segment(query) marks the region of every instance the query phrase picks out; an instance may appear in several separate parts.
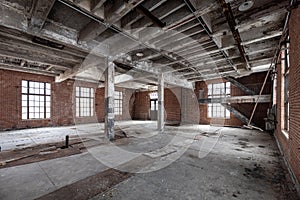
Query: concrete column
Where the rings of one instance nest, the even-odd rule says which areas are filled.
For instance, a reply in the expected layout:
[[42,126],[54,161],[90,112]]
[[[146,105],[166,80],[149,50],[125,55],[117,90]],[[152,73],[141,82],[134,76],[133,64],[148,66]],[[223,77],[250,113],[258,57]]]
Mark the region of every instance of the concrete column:
[[113,62],[109,62],[107,58],[106,63],[107,67],[105,73],[105,133],[110,141],[114,140],[114,82],[115,66]]
[[164,79],[163,74],[159,74],[161,75],[158,75],[158,119],[157,117],[158,121],[157,120],[158,129],[159,131],[163,132],[164,128]]

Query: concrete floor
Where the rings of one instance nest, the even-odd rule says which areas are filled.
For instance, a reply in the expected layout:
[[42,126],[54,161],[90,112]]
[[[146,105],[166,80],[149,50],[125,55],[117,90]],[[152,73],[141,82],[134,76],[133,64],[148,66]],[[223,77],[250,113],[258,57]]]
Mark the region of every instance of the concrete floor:
[[297,199],[294,192],[289,189],[288,172],[282,167],[282,160],[273,137],[266,133],[253,130],[207,126],[201,125],[167,126],[163,134],[156,132],[156,122],[131,121],[117,122],[117,127],[127,134],[128,138],[119,139],[113,144],[106,141],[103,132],[103,124],[92,124],[55,128],[45,128],[4,132],[0,132],[0,144],[5,151],[50,141],[63,140],[66,134],[73,135],[77,134],[84,139],[88,138],[96,140],[100,143],[87,148],[88,152],[76,155],[19,166],[0,169],[0,199],[34,199],[56,191],[60,188],[70,185],[111,168],[131,173],[131,177],[110,188],[106,192],[96,195],[91,199],[219,199]]

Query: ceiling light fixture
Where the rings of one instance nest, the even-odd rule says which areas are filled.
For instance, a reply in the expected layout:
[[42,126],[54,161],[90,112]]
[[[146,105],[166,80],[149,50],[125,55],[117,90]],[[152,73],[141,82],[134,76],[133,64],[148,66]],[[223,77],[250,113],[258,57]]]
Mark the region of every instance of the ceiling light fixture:
[[136,56],[141,57],[145,56],[144,55],[142,52],[138,52],[137,54],[136,52]]
[[238,10],[244,12],[242,11],[247,11],[248,10],[253,6],[254,2],[251,0],[247,0],[249,1],[246,1],[239,6]]

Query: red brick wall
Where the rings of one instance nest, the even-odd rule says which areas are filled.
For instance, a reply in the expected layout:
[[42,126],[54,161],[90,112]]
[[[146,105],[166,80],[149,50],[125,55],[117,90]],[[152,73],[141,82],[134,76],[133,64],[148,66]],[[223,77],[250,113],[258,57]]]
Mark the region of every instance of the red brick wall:
[[[51,120],[21,120],[21,81],[26,80],[46,82],[53,82],[54,78],[43,76],[37,75],[33,76],[30,74],[25,73],[15,72],[4,70],[0,70],[0,129],[21,128],[41,126],[52,126],[55,122]],[[60,119],[57,118],[54,120],[62,122],[61,123],[65,121],[63,118],[67,116],[63,115]],[[70,120],[68,123],[72,123]]]
[[[199,124],[215,124],[229,126],[243,126],[244,123],[237,118],[232,114],[230,114],[230,119],[222,119],[208,118],[207,115],[208,109],[206,104],[199,104],[200,114],[200,119]],[[242,77],[236,80],[254,91],[258,94],[264,81],[266,75],[266,71],[261,73],[257,73],[244,77]],[[256,111],[253,118],[253,123],[262,128],[264,128],[264,118],[266,118],[267,110],[270,107],[270,103],[260,103],[257,107]],[[227,82],[222,79],[217,79],[215,80],[211,80],[207,81],[197,82],[195,86],[195,92],[199,98],[199,90],[204,90],[204,98],[207,98],[207,85],[212,83]],[[253,109],[255,104],[253,103],[244,103],[242,104],[231,104],[231,106],[238,110],[247,117],[250,118]],[[231,96],[240,96],[247,95],[241,90],[232,84],[231,85]],[[268,77],[268,81],[262,94],[271,94],[271,81]]]
[[181,114],[182,112],[181,122],[184,124],[198,124],[200,120],[200,112],[198,100],[197,95],[195,95],[199,92],[196,92],[197,90],[186,89],[182,88],[181,91]]
[[[55,83],[54,77],[18,72],[6,70],[0,70],[0,130],[20,128],[42,127],[47,126],[54,126],[71,125],[77,123],[85,123],[104,122],[104,88],[97,88],[97,84],[79,81],[69,80],[59,83]],[[51,83],[51,119],[24,120],[21,119],[21,80],[27,80]],[[75,92],[76,86],[86,87],[90,87],[94,88],[95,94],[95,115],[91,117],[76,117]],[[116,90],[122,90],[124,99],[123,104],[124,106],[123,115],[119,116],[116,116],[116,120],[127,120],[131,119],[132,113],[132,102],[130,106],[130,100],[132,97],[133,90],[129,90],[120,88],[116,88]]]
[[178,97],[176,95],[176,88],[174,89],[165,89],[164,92],[164,101],[165,115],[166,121],[173,121],[180,122],[181,115],[180,104]]
[[[64,106],[67,107],[72,106],[73,112],[74,113],[68,113],[71,114],[67,116],[72,117],[73,117],[76,124],[87,123],[94,123],[98,122],[97,113],[100,110],[95,109],[94,112],[95,110],[94,116],[88,117],[76,117],[76,104],[75,95],[76,87],[84,87],[93,88],[95,93],[96,94],[97,92],[97,84],[93,83],[86,82],[75,80],[77,81],[67,80],[61,83],[68,82],[74,82],[73,87],[72,85],[71,92],[66,90],[70,89],[66,87],[66,88],[62,90],[60,84],[57,84],[60,86],[56,89],[58,90],[54,90],[53,95],[57,95],[59,99],[57,99],[57,104],[61,104],[61,102],[64,102],[63,108]],[[57,110],[57,107],[53,108],[52,106],[52,109]],[[97,98],[95,94],[95,100],[96,102]],[[65,100],[66,98],[67,100],[67,101]],[[61,115],[56,115],[59,116]],[[72,92],[73,90],[73,94]],[[70,100],[71,98],[71,102]]]
[[[231,113],[230,115],[230,119],[214,118],[208,118],[208,108],[207,104],[199,104],[200,116],[199,123],[202,124],[214,124],[228,126],[242,126],[243,123],[233,115]],[[195,87],[197,96],[199,99],[199,90],[204,90],[204,98],[207,98],[208,88],[207,90],[207,85],[210,84],[214,83],[225,82],[223,79],[219,79],[215,80],[212,80],[204,82],[197,82]]]
[[97,111],[96,114],[98,122],[104,122],[105,112],[105,88],[98,88],[96,89],[95,98],[95,110]]
[[131,120],[133,116],[133,102],[135,94],[135,90],[122,88],[115,88],[116,91],[121,91],[123,95],[123,108],[122,115],[115,115],[115,120]]
[[[164,93],[165,120],[166,121],[172,121],[188,123],[199,123],[199,117],[198,102],[196,96],[192,90],[183,89],[178,87],[171,87],[169,88],[165,88]],[[134,111],[133,119],[142,120],[150,120],[150,100],[149,93],[152,93],[147,91],[148,92],[136,92],[135,96],[134,107],[133,105]]]
[[[287,138],[283,135],[282,130],[281,118],[282,118],[281,108],[282,104],[281,98],[284,98],[281,94],[283,90],[280,86],[281,86],[280,78],[278,78],[277,94],[277,121],[279,122],[277,125],[275,134],[278,141],[284,152],[285,159],[286,159],[295,176],[299,184],[300,180],[300,148],[299,150],[300,144],[300,94],[300,59],[299,61],[300,53],[300,7],[292,10],[292,12],[289,24],[290,48],[290,60],[289,83],[289,92],[290,114],[290,119],[288,135],[289,137]],[[277,65],[277,77],[281,77],[280,71],[281,73],[280,65]]]
[[134,99],[133,114],[133,119],[138,120],[149,120],[150,118],[150,99],[149,94],[150,92],[146,91],[148,92],[136,92],[135,95]]

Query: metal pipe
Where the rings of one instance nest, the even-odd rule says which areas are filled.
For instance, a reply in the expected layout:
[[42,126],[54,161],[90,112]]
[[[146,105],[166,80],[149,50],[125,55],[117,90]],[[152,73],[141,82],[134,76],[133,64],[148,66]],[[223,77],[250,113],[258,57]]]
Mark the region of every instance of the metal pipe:
[[69,148],[69,135],[66,135],[65,140],[65,148]]

